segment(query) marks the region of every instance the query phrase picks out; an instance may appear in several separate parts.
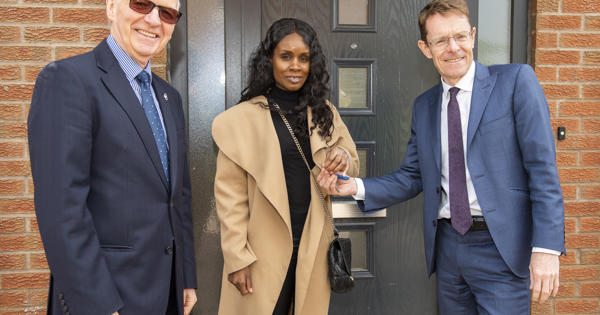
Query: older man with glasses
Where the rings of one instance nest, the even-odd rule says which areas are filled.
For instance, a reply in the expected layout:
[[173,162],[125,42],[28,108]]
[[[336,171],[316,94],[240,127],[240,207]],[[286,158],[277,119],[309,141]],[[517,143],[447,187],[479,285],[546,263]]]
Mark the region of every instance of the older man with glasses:
[[543,92],[531,67],[518,64],[485,66],[473,60],[476,29],[470,25],[468,8],[464,0],[434,0],[421,11],[419,18],[421,37],[417,44],[424,55],[432,61],[441,78],[441,82],[418,97],[413,104],[411,134],[404,161],[396,172],[380,177],[367,179],[337,180],[333,174],[321,173],[321,186],[333,195],[354,195],[363,211],[381,209],[424,193],[424,237],[426,258],[429,274],[436,272],[439,310],[441,314],[530,314],[530,298],[543,303],[550,295],[556,296],[559,286],[559,254],[565,253],[564,236],[564,205],[556,168],[554,141],[550,123],[548,106]]
[[189,314],[196,301],[196,280],[190,206],[190,182],[188,169],[186,133],[181,97],[175,89],[151,71],[150,59],[166,46],[181,15],[178,0],[107,0],[107,15],[112,24],[110,35],[91,52],[51,63],[42,70],[37,79],[28,119],[30,158],[35,190],[35,208],[40,231],[51,273],[47,314],[84,314],[88,315],[131,314]]

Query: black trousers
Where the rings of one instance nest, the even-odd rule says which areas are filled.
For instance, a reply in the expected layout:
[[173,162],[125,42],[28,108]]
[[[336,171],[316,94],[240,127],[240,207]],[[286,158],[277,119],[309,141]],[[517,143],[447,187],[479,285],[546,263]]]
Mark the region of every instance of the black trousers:
[[[290,314],[290,310],[293,306],[294,302],[295,288],[295,274],[297,262],[297,256],[295,252],[292,256],[284,283],[277,302],[272,315],[286,315]],[[291,314],[294,315],[293,308]]]
[[175,262],[173,257],[172,264],[172,268],[170,285],[169,296],[168,306],[166,311],[166,315],[178,315],[177,302],[177,295],[175,281],[176,277],[175,266]]

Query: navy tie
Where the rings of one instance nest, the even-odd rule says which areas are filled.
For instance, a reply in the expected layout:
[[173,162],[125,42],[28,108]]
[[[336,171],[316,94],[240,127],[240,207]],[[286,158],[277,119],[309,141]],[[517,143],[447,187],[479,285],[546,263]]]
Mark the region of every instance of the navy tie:
[[454,229],[462,235],[466,233],[472,224],[466,181],[466,173],[465,168],[461,121],[460,112],[456,96],[460,89],[455,87],[449,89],[450,95],[450,99],[447,110],[448,130],[449,171],[449,198],[451,218],[451,223]]
[[153,134],[167,182],[169,181],[169,168],[168,151],[165,132],[156,108],[151,88],[150,77],[146,71],[143,71],[135,77],[141,85],[141,92],[142,106],[143,108],[149,123]]

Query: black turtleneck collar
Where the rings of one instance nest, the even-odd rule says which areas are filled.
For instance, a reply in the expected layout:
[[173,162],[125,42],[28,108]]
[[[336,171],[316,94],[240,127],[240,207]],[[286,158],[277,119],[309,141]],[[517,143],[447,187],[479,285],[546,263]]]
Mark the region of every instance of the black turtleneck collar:
[[289,111],[294,109],[299,103],[300,90],[294,92],[286,91],[281,89],[274,85],[269,92],[268,97],[271,101],[276,103],[285,111]]

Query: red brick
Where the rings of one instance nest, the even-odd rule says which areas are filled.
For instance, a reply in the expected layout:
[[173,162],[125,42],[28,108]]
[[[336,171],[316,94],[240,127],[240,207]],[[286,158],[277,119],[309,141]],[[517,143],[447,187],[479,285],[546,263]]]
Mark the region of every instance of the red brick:
[[50,47],[20,46],[0,46],[0,61],[41,61],[45,62],[50,61]]
[[581,157],[581,165],[584,166],[600,166],[600,152],[581,152],[582,156]]
[[29,226],[30,224],[29,232],[32,232],[39,233],[39,229],[38,222],[36,217],[33,217],[29,219]]
[[600,217],[586,218],[588,217],[584,217],[580,218],[580,231],[583,232],[600,232]]
[[[0,265],[2,270],[22,270],[26,268],[26,262],[25,255],[23,254],[0,254]],[[1,302],[0,305],[2,305]]]
[[560,281],[577,280],[598,280],[599,276],[599,266],[560,266]]
[[24,183],[22,179],[0,179],[0,195],[16,195],[23,194],[24,192]]
[[[582,120],[583,124],[582,131],[586,133],[600,133],[600,119],[596,118],[586,118]],[[596,148],[600,149],[600,143],[598,143]]]
[[561,314],[571,314],[578,313],[576,314],[589,313],[596,313],[599,309],[599,301],[596,299],[575,299],[571,300],[555,300],[555,309],[556,313]]
[[565,234],[565,246],[568,248],[592,248],[600,246],[600,234]]
[[600,30],[600,16],[586,16],[585,19],[585,30]]
[[28,273],[6,274],[1,275],[1,279],[2,289],[34,288],[43,288],[48,287],[49,281],[49,273],[43,272],[45,273]]
[[2,120],[23,121],[25,117],[24,118],[23,106],[21,105],[9,104],[0,104],[0,119]]
[[600,101],[587,101],[579,100],[577,101],[564,101],[560,103],[560,116],[600,116]]
[[582,21],[582,17],[578,15],[538,15],[536,19],[536,30],[560,30],[577,29],[581,29]]
[[569,33],[567,34],[561,34],[560,39],[560,47],[567,47],[572,48],[574,47],[581,48],[600,47],[600,34],[583,34]]
[[547,98],[579,98],[579,85],[563,84],[542,84],[543,89]]
[[558,101],[548,100],[547,99],[550,115],[550,117],[555,118],[558,114]]
[[77,3],[78,0],[24,0],[25,3],[40,3],[44,4],[51,3],[60,3],[69,4],[73,4]]
[[536,8],[538,13],[543,12],[558,12],[559,10],[559,0],[537,0],[536,3],[537,4]]
[[572,183],[596,181],[600,181],[600,169],[596,168],[563,168],[559,170],[559,176],[562,183]]
[[39,254],[30,254],[30,268],[33,269],[48,269],[48,266],[45,254],[41,253]]
[[559,81],[600,81],[600,68],[594,67],[588,67],[584,68],[580,67],[574,68],[561,68],[559,72]]
[[[575,296],[576,292],[576,287],[575,283],[560,283],[559,287],[559,291],[557,295],[557,297],[570,297]],[[546,313],[544,314],[548,314],[550,313]]]
[[567,250],[567,255],[563,255],[559,256],[561,266],[562,265],[575,265],[577,262],[576,256],[577,258],[576,251],[574,250]]
[[13,66],[3,65],[1,66],[0,67],[0,80],[19,80],[21,77],[21,71],[20,67],[16,66]]
[[83,34],[83,38],[84,42],[88,42],[96,44],[98,43],[108,36],[110,32],[110,29],[106,28],[86,28]]
[[167,51],[165,47],[163,50],[156,54],[151,58],[151,61],[152,65],[165,65],[167,62]]
[[30,214],[34,213],[34,204],[33,199],[0,199],[0,214]]
[[167,73],[166,68],[166,66],[153,66],[151,67],[152,73],[153,73],[157,75],[163,79],[166,80],[168,79],[166,73]]
[[565,215],[570,216],[579,216],[596,215],[600,215],[600,202],[590,201],[569,202],[571,201],[565,203]]
[[17,251],[43,250],[43,247],[40,236],[36,234],[30,234],[26,235],[0,235],[0,251],[10,251],[8,252]]
[[582,93],[584,98],[600,98],[600,85],[583,85],[583,89]]
[[56,42],[76,42],[80,40],[80,35],[79,28],[73,27],[25,27],[25,40],[31,42],[47,41]]
[[107,21],[106,10],[102,8],[95,9],[85,8],[57,8],[53,10],[53,21],[56,23],[71,23],[94,24],[107,24],[108,20]]
[[33,91],[33,85],[29,84],[11,84],[7,85],[0,86],[0,91],[3,91],[3,93],[0,93],[0,101],[27,101],[31,99]]
[[558,37],[557,33],[540,32],[536,32],[535,34],[534,41],[534,46],[537,48],[553,48],[558,46]]
[[560,150],[565,150],[569,149],[573,150],[588,149],[598,149],[598,144],[600,140],[600,135],[596,134],[579,135],[569,134],[569,131],[567,129],[566,139],[557,143],[557,148]]
[[7,22],[50,22],[50,12],[49,8],[33,7],[0,7],[0,21]]
[[577,166],[578,162],[578,153],[576,152],[561,152],[559,151],[556,158],[558,167],[559,166]]
[[581,255],[581,264],[600,264],[600,250],[596,249],[583,249]]
[[537,77],[540,82],[556,82],[557,74],[557,68],[555,67],[535,67],[535,72]]
[[0,42],[19,42],[21,37],[21,31],[19,27],[9,26],[2,26],[2,28],[0,28]]
[[31,175],[29,161],[0,161],[0,173],[4,176],[27,176]]
[[563,187],[561,187],[563,194],[563,198],[567,200],[575,200],[577,197],[577,186],[575,185],[560,185]]
[[22,217],[18,217],[14,218],[13,217],[3,218],[0,217],[0,229],[1,233],[5,234],[12,233],[21,233],[26,231],[25,220],[26,219]]
[[0,304],[4,307],[20,307],[27,306],[28,299],[27,298],[27,292],[24,290],[13,290],[9,291],[0,291]]
[[106,2],[106,0],[83,0],[83,4],[87,4],[104,5]]
[[29,81],[31,82],[35,81],[39,73],[43,68],[43,66],[25,66],[25,81]]
[[57,60],[62,59],[81,54],[91,51],[94,47],[89,46],[91,47],[56,47],[55,53],[56,57]]
[[48,294],[48,289],[30,289],[29,292],[29,301],[30,305],[35,306],[46,306],[47,302]]
[[583,64],[600,65],[600,52],[596,51],[587,51],[583,53]]
[[28,194],[33,195],[34,191],[34,186],[32,178],[28,178],[24,181],[26,182],[27,192]]
[[552,313],[553,308],[553,304],[551,302],[547,302],[542,304],[536,303],[531,303],[531,315],[547,315]]
[[567,131],[571,133],[573,132],[577,132],[581,130],[580,123],[580,119],[578,118],[564,118],[560,119],[551,119],[551,122],[552,130],[557,130],[558,126],[562,126],[566,128]]
[[593,282],[589,283],[582,283],[580,289],[580,295],[583,297],[599,297],[600,295],[600,282]]
[[580,64],[580,51],[567,51],[545,50],[536,50],[535,55],[535,59],[536,65],[552,65],[575,64]]
[[8,122],[0,122],[0,138],[26,138],[27,134],[26,123]]
[[563,4],[562,11],[565,12],[575,12],[579,13],[586,12],[597,13],[600,9],[600,0],[563,0]]
[[25,143],[23,142],[8,142],[0,141],[0,158],[20,158],[24,157],[25,151]]
[[581,191],[581,199],[600,199],[600,185],[594,184],[592,185],[583,185],[580,187]]

